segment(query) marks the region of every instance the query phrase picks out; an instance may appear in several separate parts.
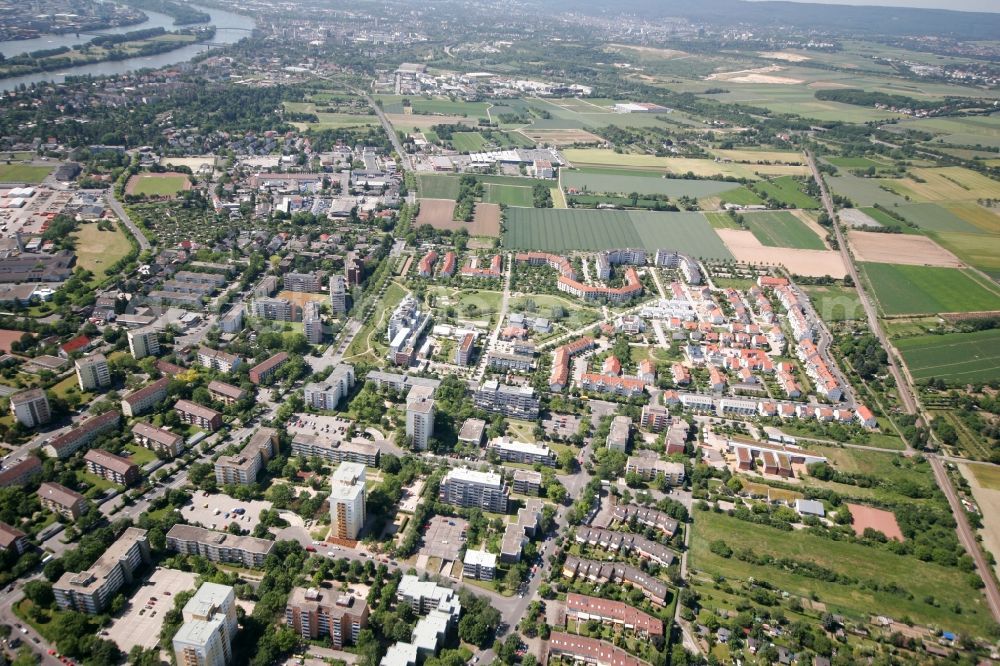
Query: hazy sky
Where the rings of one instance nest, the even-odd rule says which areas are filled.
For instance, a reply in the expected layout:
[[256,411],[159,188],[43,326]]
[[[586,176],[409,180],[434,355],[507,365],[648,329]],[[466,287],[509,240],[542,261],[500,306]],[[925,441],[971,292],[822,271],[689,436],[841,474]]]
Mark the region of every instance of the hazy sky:
[[946,9],[960,11],[1000,12],[1000,0],[793,0],[799,2],[819,2],[823,4],[877,5],[885,6]]

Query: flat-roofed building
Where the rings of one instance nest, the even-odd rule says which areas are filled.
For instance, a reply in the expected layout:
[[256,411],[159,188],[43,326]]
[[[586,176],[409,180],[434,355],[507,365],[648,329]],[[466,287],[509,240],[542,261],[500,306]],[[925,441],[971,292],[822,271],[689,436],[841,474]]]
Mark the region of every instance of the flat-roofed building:
[[296,311],[299,309],[290,300],[281,298],[257,298],[252,301],[252,308],[253,316],[257,318],[266,320],[291,322],[296,320]]
[[107,608],[116,592],[125,585],[133,582],[135,572],[142,564],[151,562],[151,553],[146,530],[129,526],[122,534],[87,570],[78,573],[66,572],[52,585],[56,602],[61,608],[89,614],[99,614]]
[[79,493],[54,482],[46,482],[41,484],[37,492],[43,508],[73,520],[77,519],[86,510],[86,499]]
[[22,459],[5,461],[0,469],[0,487],[24,486],[29,483],[42,472],[42,464],[40,459],[32,454]]
[[210,408],[188,400],[180,399],[174,404],[174,409],[180,417],[183,422],[194,425],[211,432],[218,430],[222,424],[222,414]]
[[315,301],[308,301],[303,308],[303,333],[308,343],[315,345],[322,343],[324,335],[324,326],[320,311],[319,303]]
[[342,399],[346,397],[355,383],[354,367],[348,364],[338,364],[323,382],[306,384],[303,390],[305,404],[315,409],[324,410],[335,410]]
[[401,393],[406,394],[415,386],[423,386],[435,391],[441,382],[437,379],[417,377],[410,375],[398,373],[391,373],[374,370],[368,373],[365,377],[366,381],[374,382],[379,388],[389,388]]
[[500,413],[507,417],[533,420],[537,418],[540,408],[539,399],[531,385],[515,386],[503,384],[496,380],[487,380],[474,392],[474,402],[476,407],[486,411]]
[[478,508],[496,513],[507,513],[509,491],[500,474],[495,472],[480,472],[465,468],[451,468],[440,484],[439,498],[442,502],[466,508]]
[[434,432],[435,404],[433,397],[433,391],[426,387],[414,387],[408,392],[406,404],[406,434],[414,447],[420,450],[426,450],[430,439]]
[[180,435],[161,428],[157,428],[145,422],[137,422],[132,429],[133,436],[136,443],[155,452],[171,457],[179,455],[184,449],[184,438]]
[[370,613],[367,603],[364,599],[348,594],[339,594],[333,590],[297,587],[292,589],[286,607],[285,617],[287,625],[291,627],[305,640],[316,640],[328,637],[333,648],[339,650],[348,645],[355,645],[361,630],[367,627]]
[[246,397],[246,391],[239,387],[217,380],[213,380],[208,383],[207,389],[214,400],[220,401],[227,405],[231,405]]
[[626,473],[635,473],[645,480],[650,480],[662,475],[668,484],[675,486],[683,484],[685,476],[685,469],[683,463],[677,462],[670,462],[662,460],[657,456],[635,455],[628,458],[626,466]]
[[140,475],[138,466],[127,459],[113,454],[102,449],[91,449],[83,456],[88,471],[116,484],[129,486],[138,481]]
[[329,502],[331,518],[331,534],[340,539],[356,540],[366,520],[366,469],[364,465],[357,463],[345,462],[340,464],[332,476]]
[[75,361],[76,372],[80,389],[85,392],[110,386],[111,380],[109,368],[106,357],[102,354],[96,353],[89,356],[80,358]]
[[455,349],[454,356],[454,361],[456,365],[465,366],[469,364],[474,347],[475,339],[475,335],[471,333],[466,333],[461,339]]
[[45,391],[39,388],[35,388],[12,394],[9,400],[11,411],[17,421],[26,427],[31,428],[46,424],[51,420],[51,411]]
[[580,622],[585,622],[592,620],[619,626],[632,631],[644,638],[656,637],[661,639],[664,635],[663,621],[622,602],[588,596],[570,592],[566,597],[566,615]]
[[0,548],[4,551],[13,552],[19,554],[23,553],[29,546],[27,536],[24,532],[5,523],[0,522]]
[[539,495],[541,489],[542,477],[542,473],[532,470],[516,469],[513,474],[512,489],[514,493],[535,497]]
[[489,445],[489,450],[497,455],[501,461],[506,462],[529,464],[539,464],[551,467],[556,466],[556,457],[554,453],[548,446],[517,441],[507,436],[493,438]]
[[349,462],[360,463],[370,467],[377,467],[380,454],[378,447],[374,444],[360,437],[341,438],[337,437],[329,437],[324,434],[311,434],[299,433],[293,437],[291,446],[293,455],[308,457],[317,456],[332,463]]
[[167,398],[170,377],[163,377],[127,395],[120,402],[123,414],[129,417],[137,416],[147,411],[155,405]]
[[152,327],[144,327],[142,328],[127,330],[127,336],[130,352],[135,360],[150,356],[158,356],[160,349],[158,337],[158,330]]
[[285,352],[280,352],[251,368],[249,372],[249,376],[251,383],[258,385],[269,380],[279,368],[289,360],[289,355]]
[[482,446],[485,432],[486,422],[480,419],[470,418],[465,420],[460,430],[457,440],[461,443],[476,447]]
[[493,580],[495,575],[497,562],[497,555],[486,551],[467,549],[463,561],[463,577],[478,580],[488,581]]
[[632,421],[628,416],[618,415],[612,419],[611,426],[606,441],[607,448],[624,453],[627,453],[629,446]]
[[664,407],[648,405],[644,405],[641,413],[640,426],[653,432],[659,432],[668,427],[671,419],[669,411]]
[[235,564],[250,567],[261,567],[274,545],[274,541],[245,536],[239,536],[185,524],[175,524],[167,534],[167,546],[170,550],[184,554],[200,555],[214,562]]
[[317,272],[305,273],[288,272],[283,277],[284,290],[298,292],[315,293],[321,291],[322,276]]
[[224,455],[215,460],[214,469],[217,483],[221,485],[238,484],[246,485],[256,482],[259,472],[274,455],[278,440],[278,431],[272,428],[259,428],[249,439],[240,452],[232,456]]
[[183,623],[174,636],[173,641],[173,649],[178,666],[225,666],[233,660],[232,643],[237,631],[237,619],[235,607],[235,594],[232,587],[205,582],[185,606],[182,612]]
[[215,350],[207,347],[200,347],[197,355],[199,364],[208,369],[214,369],[224,373],[229,373],[236,369],[241,364],[242,360],[239,356],[219,350]]
[[342,314],[347,312],[347,290],[345,278],[339,275],[332,275],[329,279],[329,285],[331,312],[335,314]]
[[45,452],[50,456],[64,459],[69,457],[78,450],[94,441],[98,436],[118,427],[122,415],[117,410],[113,410],[78,423],[76,427],[51,440],[44,448]]
[[245,310],[243,304],[237,304],[224,315],[219,318],[219,326],[222,332],[228,334],[237,334],[243,327]]

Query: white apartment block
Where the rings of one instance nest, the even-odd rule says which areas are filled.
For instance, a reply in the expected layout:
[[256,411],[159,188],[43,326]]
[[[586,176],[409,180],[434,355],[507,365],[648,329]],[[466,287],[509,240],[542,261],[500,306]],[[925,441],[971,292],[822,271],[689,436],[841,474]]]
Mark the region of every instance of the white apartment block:
[[235,606],[235,595],[232,587],[209,583],[204,583],[184,607],[182,615],[185,621],[173,639],[173,646],[178,666],[225,666],[232,661],[232,643],[237,630],[237,622]]
[[365,485],[366,469],[362,463],[343,462],[333,474],[329,501],[331,516],[331,531],[336,538],[353,540],[357,538],[364,525],[366,517],[366,489]]
[[432,397],[433,391],[425,387],[414,386],[407,395],[406,412],[406,435],[418,450],[427,450],[429,439],[433,435],[435,414],[435,402]]
[[128,342],[131,355],[137,360],[149,356],[158,356],[160,349],[158,338],[158,331],[150,326],[127,331]]
[[304,388],[304,401],[306,405],[318,410],[335,410],[340,402],[349,392],[355,383],[354,367],[345,363],[336,366],[324,382],[307,384]]
[[86,357],[81,358],[76,361],[76,372],[81,391],[87,391],[94,390],[108,386],[111,384],[110,372],[106,357],[102,354],[97,353]]
[[49,403],[44,390],[38,388],[34,388],[14,394],[10,398],[10,409],[16,420],[25,426],[31,428],[48,423],[51,419],[51,413]]

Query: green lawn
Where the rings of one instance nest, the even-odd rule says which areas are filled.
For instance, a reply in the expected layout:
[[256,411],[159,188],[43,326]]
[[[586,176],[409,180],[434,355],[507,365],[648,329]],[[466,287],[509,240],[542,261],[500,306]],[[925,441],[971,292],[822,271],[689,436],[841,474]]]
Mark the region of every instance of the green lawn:
[[532,187],[528,186],[522,186],[506,185],[490,183],[484,183],[484,194],[483,201],[488,203],[503,204],[510,206],[531,207],[533,206],[534,199]]
[[757,193],[745,186],[742,186],[735,189],[732,189],[721,194],[719,199],[724,203],[730,203],[738,205],[760,205],[764,202]]
[[821,238],[810,228],[792,213],[786,211],[744,212],[744,218],[748,227],[757,239],[764,245],[772,247],[782,247],[804,249],[822,250],[826,249]]
[[994,329],[967,333],[956,333],[941,335],[927,335],[897,340],[895,343],[915,380],[938,378],[954,384],[963,384],[969,382],[988,382],[1000,379],[1000,330]]
[[129,457],[131,461],[140,467],[154,460],[157,458],[154,452],[144,447],[133,444],[130,444],[125,447],[130,453]]
[[0,164],[0,182],[5,183],[37,184],[42,182],[54,169],[54,167],[46,166],[36,166],[17,164]]
[[[919,623],[978,636],[987,636],[994,625],[982,594],[968,585],[969,576],[954,568],[945,567],[862,545],[836,541],[800,532],[789,532],[750,523],[712,512],[695,512],[690,556],[692,568],[708,574],[743,580],[750,578],[767,581],[782,591],[805,597],[814,595],[827,606],[827,611],[866,621],[874,610],[897,619],[907,616]],[[899,594],[877,592],[863,586],[828,582],[794,573],[777,566],[756,566],[733,557],[724,558],[711,552],[708,544],[720,539],[736,552],[748,548],[758,555],[766,554],[811,562],[860,581],[876,581],[882,585],[892,584],[905,591]],[[926,597],[933,597],[937,606],[925,602]],[[957,603],[962,609],[961,615],[953,611]]]
[[1000,288],[989,286],[972,273],[961,269],[874,263],[861,263],[861,267],[876,296],[880,309],[884,315],[929,314],[947,312],[971,312],[1000,310]]
[[836,285],[828,286],[804,286],[803,288],[811,299],[817,312],[823,320],[828,322],[861,319],[865,317],[856,288]]
[[136,180],[129,191],[137,195],[158,196],[172,196],[183,190],[188,182],[188,176],[183,174],[172,175],[156,174],[140,174],[132,177]]
[[99,231],[97,223],[82,224],[73,235],[76,241],[77,265],[93,273],[95,282],[100,283],[107,275],[108,269],[122,258],[129,254],[132,248],[129,238],[116,224],[113,231]]

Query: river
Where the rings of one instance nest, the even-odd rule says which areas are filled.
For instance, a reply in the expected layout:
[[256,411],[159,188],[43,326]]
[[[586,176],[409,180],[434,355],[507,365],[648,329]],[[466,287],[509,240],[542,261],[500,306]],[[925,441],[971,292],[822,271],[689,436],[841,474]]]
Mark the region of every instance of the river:
[[[208,48],[201,44],[193,44],[155,55],[64,68],[56,72],[43,72],[23,76],[0,79],[0,91],[10,90],[20,85],[46,81],[62,81],[67,76],[96,76],[115,75],[146,68],[157,69],[188,61]],[[232,44],[249,35],[255,24],[251,17],[221,10],[193,5],[211,16],[209,23],[217,28],[211,42],[221,44]],[[61,46],[71,46],[89,41],[93,36],[69,34],[49,35],[35,39],[0,42],[0,52],[6,56],[46,48],[57,48]],[[173,26],[173,18],[156,12],[144,10],[149,19],[142,23],[130,26],[97,31],[108,34],[116,34],[156,27],[172,30],[187,26]]]

